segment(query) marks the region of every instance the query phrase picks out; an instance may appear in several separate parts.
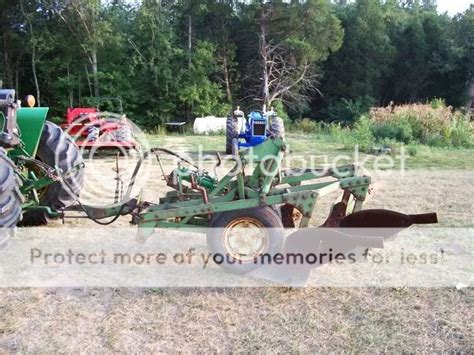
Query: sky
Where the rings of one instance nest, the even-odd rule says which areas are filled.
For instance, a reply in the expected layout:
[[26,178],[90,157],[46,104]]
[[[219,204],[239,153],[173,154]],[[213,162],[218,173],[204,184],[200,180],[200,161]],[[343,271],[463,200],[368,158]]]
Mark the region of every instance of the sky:
[[439,0],[437,1],[438,7],[438,11],[442,13],[446,11],[452,16],[460,12],[464,12],[465,10],[469,8],[470,4],[474,3],[474,0]]

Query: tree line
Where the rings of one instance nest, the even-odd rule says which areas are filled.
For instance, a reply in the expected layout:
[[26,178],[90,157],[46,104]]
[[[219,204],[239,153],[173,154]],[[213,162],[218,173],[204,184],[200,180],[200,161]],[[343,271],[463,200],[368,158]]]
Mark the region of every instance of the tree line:
[[292,119],[307,117],[317,120],[350,122],[373,105],[425,101],[440,97],[450,105],[460,107],[466,104],[474,66],[474,7],[453,17],[437,13],[435,0],[336,0],[278,1],[144,0],[135,3],[117,0],[0,0],[0,79],[5,87],[15,88],[20,95],[35,94],[39,105],[51,107],[54,116],[62,116],[68,107],[96,105],[99,97],[121,97],[127,115],[148,129],[172,120],[190,120],[199,115],[225,115],[235,106],[261,108],[263,104],[277,108],[281,114]]

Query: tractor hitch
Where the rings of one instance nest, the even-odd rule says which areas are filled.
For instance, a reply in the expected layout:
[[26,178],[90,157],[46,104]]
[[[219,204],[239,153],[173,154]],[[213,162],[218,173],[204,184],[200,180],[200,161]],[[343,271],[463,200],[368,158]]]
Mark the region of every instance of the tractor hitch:
[[70,206],[62,211],[63,215],[63,218],[82,218],[77,216],[69,217],[65,216],[64,212],[81,212],[85,213],[86,217],[90,219],[95,222],[97,222],[102,219],[110,218],[114,217],[114,220],[121,216],[129,215],[133,215],[135,211],[137,211],[146,206],[146,203],[142,203],[140,204],[137,198],[131,198],[126,202],[122,204],[118,205],[114,205],[105,207],[99,207],[80,204]]

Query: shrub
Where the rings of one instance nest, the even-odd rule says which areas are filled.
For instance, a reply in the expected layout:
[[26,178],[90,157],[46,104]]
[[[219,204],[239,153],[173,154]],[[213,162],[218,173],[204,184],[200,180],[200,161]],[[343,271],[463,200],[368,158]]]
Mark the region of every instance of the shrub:
[[400,120],[393,123],[373,123],[372,126],[373,135],[377,141],[381,141],[385,139],[389,139],[394,140],[399,142],[408,143],[412,142],[414,138],[413,133],[412,127],[408,121],[404,120]]
[[155,126],[155,127],[149,130],[148,131],[149,134],[156,135],[167,135],[168,133],[166,129],[166,126]]
[[291,125],[291,121],[287,113],[283,104],[280,100],[276,100],[273,104],[273,110],[277,113],[278,117],[279,117],[284,121],[285,127],[289,127]]
[[437,133],[434,133],[427,135],[426,140],[424,143],[432,147],[442,147],[446,146],[446,141],[441,134]]
[[407,153],[411,156],[416,156],[418,152],[418,148],[415,146],[408,146],[407,151]]
[[309,118],[305,118],[300,120],[295,121],[292,127],[294,131],[306,133],[311,134],[318,134],[330,132],[326,124],[322,122],[318,122],[310,119]]
[[438,98],[436,98],[432,100],[431,99],[430,104],[433,109],[437,109],[441,108],[446,107],[446,104],[444,99]]
[[315,121],[310,120],[310,119],[305,118],[301,120],[297,120],[295,123],[295,125],[297,129],[298,130],[305,133],[314,133],[317,131],[318,127]]
[[341,141],[342,143],[342,138],[344,134],[346,134],[348,130],[347,127],[345,130],[340,124],[334,123],[333,124],[329,124],[327,127],[328,129],[328,133],[338,141]]
[[369,118],[366,116],[361,116],[357,121],[352,129],[344,129],[340,131],[339,138],[343,144],[346,149],[354,149],[357,145],[360,151],[367,152],[371,151],[375,142],[375,139],[372,133],[371,124]]
[[470,147],[474,146],[474,128],[472,123],[466,119],[454,121],[452,125],[451,130],[450,140],[452,145],[456,147]]
[[385,138],[394,139],[400,142],[409,143],[415,141],[433,146],[450,146],[457,147],[473,145],[473,125],[462,112],[455,111],[450,107],[445,106],[444,101],[437,99],[427,105],[421,104],[414,104],[398,106],[391,106],[372,109],[369,116],[375,138],[379,141]]
[[365,96],[356,100],[349,100],[344,98],[334,103],[330,104],[326,110],[323,113],[327,118],[330,122],[340,122],[346,125],[356,122],[359,117],[368,113],[370,109],[374,102],[373,97]]

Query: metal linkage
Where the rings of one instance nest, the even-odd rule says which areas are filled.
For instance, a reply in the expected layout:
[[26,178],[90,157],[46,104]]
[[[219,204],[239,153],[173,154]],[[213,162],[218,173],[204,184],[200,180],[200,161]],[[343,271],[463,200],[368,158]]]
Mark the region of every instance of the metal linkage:
[[[102,208],[86,206],[78,202],[79,209],[86,213],[87,217],[100,224],[110,224],[123,215],[132,215],[132,223],[137,224],[143,237],[150,235],[155,227],[170,227],[208,226],[212,214],[262,206],[281,206],[283,220],[288,220],[287,226],[295,226],[291,219],[294,214],[300,217],[299,227],[308,226],[319,198],[334,191],[341,190],[343,199],[334,207],[328,223],[334,225],[349,213],[360,210],[368,192],[370,183],[370,176],[356,176],[356,168],[350,165],[329,169],[308,170],[297,173],[291,170],[281,171],[281,163],[287,148],[281,138],[270,138],[250,151],[246,150],[240,151],[235,165],[222,179],[218,180],[192,162],[174,152],[161,148],[154,148],[142,155],[138,161],[121,204]],[[173,189],[156,203],[145,202],[131,198],[131,192],[141,165],[151,154],[155,154],[157,159],[161,163],[159,153],[165,153],[178,158],[182,162],[168,175],[163,175],[167,185]],[[256,165],[251,175],[246,175],[245,170],[252,162]],[[184,167],[181,163],[191,165],[191,169]],[[113,218],[107,222],[99,221],[106,218]]]
[[[150,234],[155,227],[179,227],[208,225],[211,214],[262,206],[284,206],[289,216],[298,211],[301,217],[299,227],[307,227],[319,198],[331,192],[341,189],[345,200],[343,215],[360,209],[368,191],[370,180],[368,176],[356,177],[356,168],[351,165],[325,170],[321,169],[304,171],[297,174],[292,170],[281,171],[280,167],[286,148],[284,143],[280,138],[267,140],[252,150],[252,157],[249,156],[250,152],[245,150],[240,152],[235,166],[220,181],[197,180],[198,173],[180,168],[173,170],[177,177],[170,186],[175,190],[170,192],[156,204],[151,204],[133,219],[146,234]],[[257,165],[250,176],[245,174],[245,168],[251,162],[250,157]],[[332,181],[317,182],[301,185],[305,181],[317,180],[332,177]],[[191,185],[184,185],[187,181]],[[349,201],[351,196],[354,201]]]

